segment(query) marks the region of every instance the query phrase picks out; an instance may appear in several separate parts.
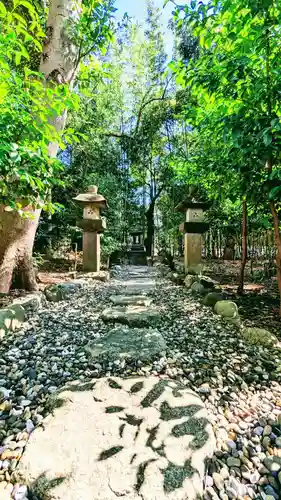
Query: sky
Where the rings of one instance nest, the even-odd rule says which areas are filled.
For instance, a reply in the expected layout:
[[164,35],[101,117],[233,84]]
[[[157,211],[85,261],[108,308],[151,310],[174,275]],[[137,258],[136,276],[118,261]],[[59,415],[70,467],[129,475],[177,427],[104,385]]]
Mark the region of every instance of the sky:
[[[133,17],[140,22],[145,21],[146,17],[146,4],[145,0],[115,0],[115,6],[118,10],[116,13],[116,17],[121,20],[126,11],[130,17]],[[170,3],[163,9],[164,0],[154,0],[156,6],[160,8],[163,12],[162,16],[163,22],[163,31],[165,34],[165,39],[166,49],[169,56],[172,57],[173,43],[173,37],[171,31],[167,27],[168,22],[171,17],[171,13],[173,9],[172,3]],[[186,4],[188,0],[178,0],[177,3],[180,4]]]

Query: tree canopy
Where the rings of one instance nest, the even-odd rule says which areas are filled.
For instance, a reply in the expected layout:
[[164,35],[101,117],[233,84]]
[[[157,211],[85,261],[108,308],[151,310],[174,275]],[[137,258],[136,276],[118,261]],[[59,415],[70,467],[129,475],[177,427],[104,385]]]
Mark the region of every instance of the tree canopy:
[[41,216],[37,238],[38,245],[50,244],[59,245],[62,237],[73,241],[82,238],[76,224],[79,211],[72,198],[92,184],[98,184],[109,202],[108,227],[102,240],[105,255],[126,247],[130,232],[139,227],[145,232],[147,256],[151,257],[163,248],[173,254],[180,252],[179,216],[174,207],[196,187],[197,196],[213,204],[208,216],[212,226],[223,232],[227,240],[234,231],[240,234],[242,218],[245,242],[247,228],[274,232],[277,254],[276,264],[279,286],[281,291],[281,244],[279,226],[281,182],[280,171],[280,8],[278,0],[240,1],[227,0],[200,2],[195,0],[185,5],[172,4],[174,9],[169,24],[174,39],[173,58],[168,57],[160,9],[150,0],[146,2],[147,14],[145,22],[140,23],[125,15],[122,21],[116,22],[114,0],[84,0],[79,3],[66,2],[68,13],[59,31],[62,44],[68,45],[70,57],[66,62],[63,51],[53,45],[53,15],[57,7],[50,1],[47,10],[40,1],[32,3],[28,0],[13,0],[0,4],[0,128],[2,135],[0,150],[0,187],[4,211],[24,217],[32,217],[32,209],[43,208],[47,213]]

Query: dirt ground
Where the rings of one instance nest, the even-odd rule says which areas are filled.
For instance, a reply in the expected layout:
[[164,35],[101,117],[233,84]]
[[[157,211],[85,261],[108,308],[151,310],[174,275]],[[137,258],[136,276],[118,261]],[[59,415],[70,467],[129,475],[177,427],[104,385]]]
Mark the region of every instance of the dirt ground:
[[218,282],[227,296],[238,304],[241,316],[246,324],[253,325],[270,330],[281,337],[281,320],[279,316],[279,295],[276,277],[268,278],[264,278],[263,273],[263,266],[256,264],[252,273],[250,261],[247,265],[245,272],[245,292],[243,296],[238,296],[236,292],[238,284],[240,267],[240,261],[225,261],[213,260],[211,261],[206,261],[204,274],[210,276]]

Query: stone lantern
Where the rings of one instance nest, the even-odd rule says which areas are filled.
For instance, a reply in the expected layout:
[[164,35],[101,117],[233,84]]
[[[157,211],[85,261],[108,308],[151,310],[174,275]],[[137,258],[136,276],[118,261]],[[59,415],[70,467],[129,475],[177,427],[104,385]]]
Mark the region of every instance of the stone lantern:
[[133,265],[146,265],[147,263],[146,253],[144,243],[143,231],[139,229],[136,229],[130,233],[130,244],[128,252],[128,259],[130,264]]
[[209,208],[209,204],[195,201],[186,200],[180,203],[176,208],[177,211],[185,213],[185,222],[181,224],[180,229],[184,234],[184,262],[185,272],[191,274],[200,274],[202,270],[202,248],[203,240],[202,235],[209,229],[209,224],[204,221],[204,211]]
[[77,222],[78,227],[83,228],[83,271],[96,272],[100,271],[100,235],[106,228],[105,220],[100,217],[100,209],[107,208],[107,203],[104,197],[98,193],[98,186],[90,186],[87,193],[79,195],[73,200],[83,206],[83,219]]

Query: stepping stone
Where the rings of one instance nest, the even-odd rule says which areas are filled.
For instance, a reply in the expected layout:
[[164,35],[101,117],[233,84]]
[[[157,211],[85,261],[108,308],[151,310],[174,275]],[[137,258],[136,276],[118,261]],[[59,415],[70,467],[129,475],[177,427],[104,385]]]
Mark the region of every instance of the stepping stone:
[[152,302],[152,299],[145,297],[141,295],[133,295],[129,296],[123,295],[115,295],[110,297],[110,301],[115,305],[122,306],[131,305],[146,306],[150,306]]
[[148,279],[144,279],[142,280],[131,280],[121,281],[120,283],[123,287],[120,293],[123,295],[145,295],[151,292],[155,291],[155,281],[153,280]]
[[214,452],[215,444],[207,413],[201,400],[190,390],[171,380],[160,380],[152,377],[121,380],[104,378],[92,384],[71,384],[68,389],[59,395],[60,405],[54,411],[54,415],[47,418],[44,422],[44,428],[37,428],[31,436],[17,470],[27,477],[32,492],[32,485],[41,481],[44,491],[57,500],[115,500],[119,497],[128,500],[194,500],[202,497],[205,462]]
[[82,273],[78,273],[77,277],[82,279],[86,279],[98,281],[107,282],[110,280],[110,276],[109,272],[105,271],[100,271],[98,272],[92,272]]
[[117,307],[108,308],[103,311],[101,315],[101,319],[106,322],[110,322],[126,324],[128,325],[137,327],[142,326],[150,326],[155,325],[159,321],[161,316],[159,311],[157,309],[140,306],[130,306],[126,307],[119,306]]
[[142,329],[123,327],[116,327],[108,332],[101,338],[91,343],[87,348],[87,352],[94,358],[98,360],[109,360],[114,361],[118,359],[125,359],[135,361],[149,361],[158,356],[164,355],[166,350],[166,344],[164,338],[157,330],[151,329]]

